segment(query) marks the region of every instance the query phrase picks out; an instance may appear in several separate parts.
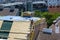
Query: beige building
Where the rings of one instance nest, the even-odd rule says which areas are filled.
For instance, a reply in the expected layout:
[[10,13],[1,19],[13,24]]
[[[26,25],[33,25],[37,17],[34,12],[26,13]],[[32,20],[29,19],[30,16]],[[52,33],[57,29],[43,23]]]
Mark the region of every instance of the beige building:
[[[0,39],[15,40],[33,40],[35,36],[34,37],[35,34],[36,29],[37,30],[35,27],[35,26],[39,24],[41,19],[37,17],[26,18],[17,16],[1,16],[0,19]],[[39,22],[36,24],[36,23],[38,20]],[[33,21],[32,22],[32,20],[33,20]],[[38,27],[39,26],[37,26],[37,27]]]

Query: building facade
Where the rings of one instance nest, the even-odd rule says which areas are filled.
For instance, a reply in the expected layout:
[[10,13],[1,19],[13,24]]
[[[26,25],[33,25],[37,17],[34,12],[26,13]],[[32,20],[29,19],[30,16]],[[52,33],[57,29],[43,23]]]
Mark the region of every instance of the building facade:
[[48,8],[49,12],[60,12],[60,0],[48,0]]
[[[10,6],[8,5],[12,6],[10,5],[17,7],[21,10],[23,9],[25,11],[36,11],[34,10],[46,11],[47,9],[47,5],[45,4],[47,4],[45,0],[6,0],[3,2],[4,1],[0,2],[1,3],[6,3],[3,5],[5,5]],[[14,2],[22,2],[23,4],[22,5]],[[11,4],[7,5],[7,3],[16,3],[13,5]],[[16,5],[15,6],[15,4],[16,4]],[[5,7],[6,7],[7,6],[5,6]]]
[[[27,19],[25,17],[20,17],[20,16],[3,16],[3,17],[0,17],[1,19],[0,19],[0,39],[5,39],[5,40],[33,40],[35,36],[34,35],[36,35],[37,33],[36,31],[38,31],[38,29],[36,30],[35,26],[39,28],[40,26],[38,26],[40,21],[39,20],[41,20],[40,18],[36,17],[27,18]],[[39,21],[38,24],[36,24],[37,21]],[[33,22],[31,20],[33,20]],[[33,19],[32,19],[33,18]],[[35,24],[34,23],[35,23]],[[37,26],[36,25],[37,25]],[[35,30],[34,30],[35,29]],[[36,32],[36,33],[35,32]]]

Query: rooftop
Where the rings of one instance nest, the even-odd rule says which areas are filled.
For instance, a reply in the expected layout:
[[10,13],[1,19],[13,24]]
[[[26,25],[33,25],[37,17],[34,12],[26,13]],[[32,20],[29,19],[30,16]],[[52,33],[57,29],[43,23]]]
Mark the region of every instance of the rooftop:
[[0,4],[2,6],[9,6],[16,5],[23,4],[23,2],[16,2],[12,3]]
[[37,2],[33,2],[33,4],[37,4],[42,3],[46,4],[46,2],[44,1],[35,1]]
[[31,20],[36,21],[41,19],[38,17],[29,17],[31,18],[26,17],[16,16],[0,16],[0,20],[4,20],[15,21],[29,21]]

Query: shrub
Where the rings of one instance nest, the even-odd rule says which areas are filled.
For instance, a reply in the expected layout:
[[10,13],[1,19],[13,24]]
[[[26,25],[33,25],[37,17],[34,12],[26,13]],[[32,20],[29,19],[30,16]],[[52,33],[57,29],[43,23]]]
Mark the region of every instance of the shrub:
[[56,12],[57,13],[52,13],[52,14],[48,12],[45,12],[35,11],[35,15],[33,16],[38,17],[42,17],[46,18],[46,21],[48,25],[48,29],[50,25],[51,26],[53,22],[56,18],[60,16],[60,14]]

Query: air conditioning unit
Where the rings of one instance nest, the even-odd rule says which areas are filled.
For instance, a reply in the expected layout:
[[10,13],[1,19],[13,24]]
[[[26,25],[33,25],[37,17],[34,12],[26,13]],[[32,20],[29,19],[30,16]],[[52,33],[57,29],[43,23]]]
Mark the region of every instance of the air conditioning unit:
[[47,28],[43,28],[42,32],[45,34],[52,34],[52,29]]

